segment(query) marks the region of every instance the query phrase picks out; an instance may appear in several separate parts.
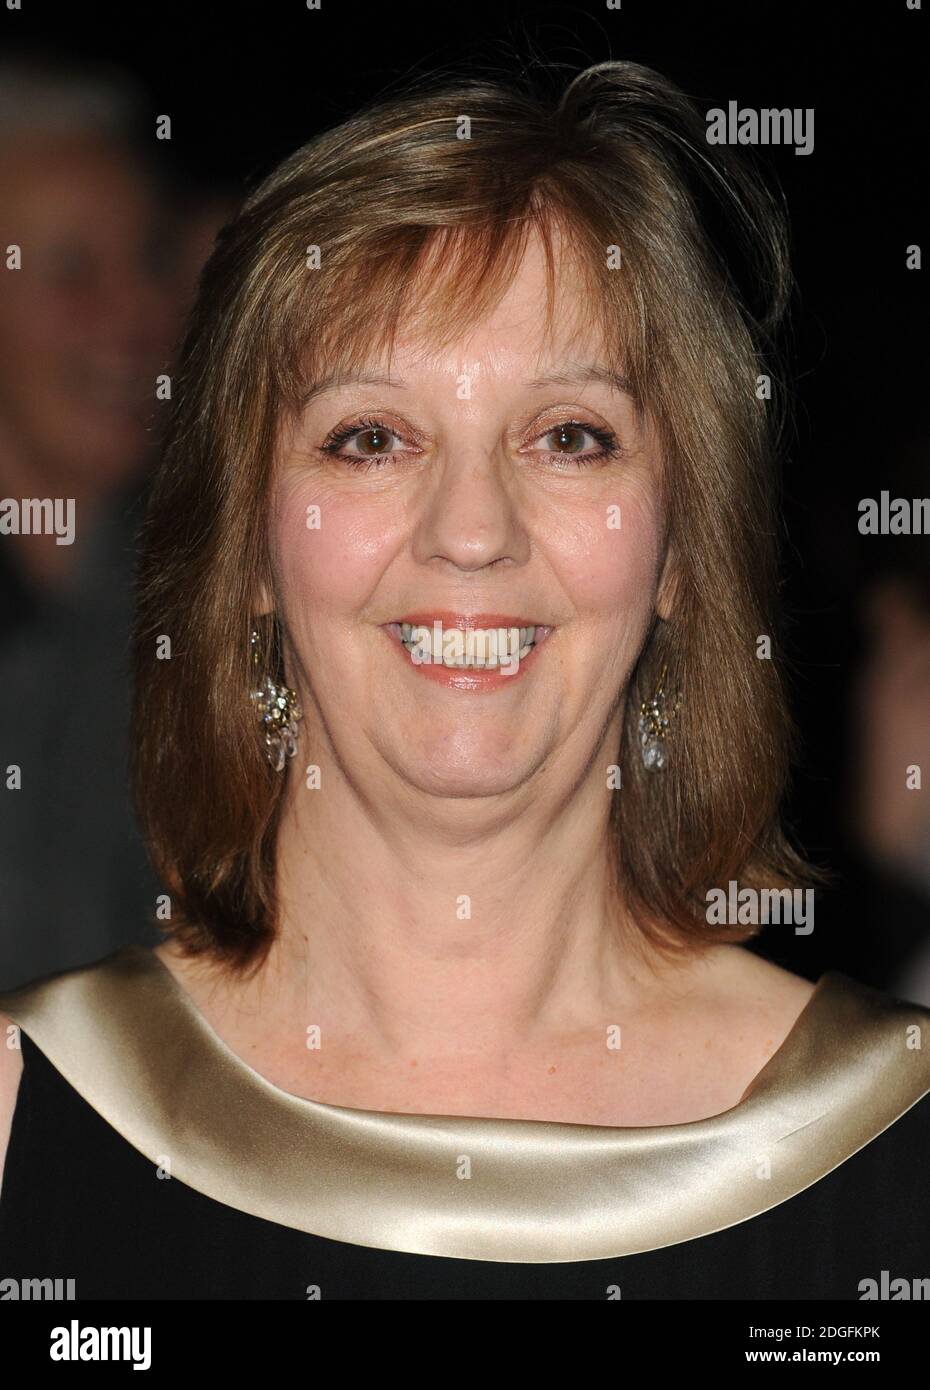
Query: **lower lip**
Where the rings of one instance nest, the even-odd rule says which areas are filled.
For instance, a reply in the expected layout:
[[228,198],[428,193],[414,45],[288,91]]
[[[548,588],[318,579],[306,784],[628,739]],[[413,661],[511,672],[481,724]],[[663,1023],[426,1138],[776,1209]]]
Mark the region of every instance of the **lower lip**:
[[389,625],[382,629],[391,643],[399,653],[410,670],[432,681],[452,689],[482,693],[489,693],[512,685],[522,677],[527,668],[534,664],[539,647],[543,647],[549,639],[551,631],[538,645],[534,644],[528,655],[517,662],[516,669],[495,667],[448,667],[444,663],[424,662],[414,662],[401,640],[399,634]]

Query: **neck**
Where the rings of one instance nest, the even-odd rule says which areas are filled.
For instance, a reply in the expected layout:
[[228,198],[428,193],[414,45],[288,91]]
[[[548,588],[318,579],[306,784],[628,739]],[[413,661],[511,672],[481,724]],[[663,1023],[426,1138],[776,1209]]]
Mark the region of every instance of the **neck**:
[[278,837],[279,935],[261,974],[262,1004],[294,1023],[314,1022],[362,1040],[385,1057],[427,1046],[432,1056],[532,1046],[532,1040],[588,1027],[592,1017],[612,1017],[619,1003],[640,1001],[655,966],[612,891],[608,795],[595,758],[573,795],[519,794],[508,807],[500,799],[444,801],[405,790],[395,798],[362,799],[336,768],[324,768],[325,797],[293,777]]

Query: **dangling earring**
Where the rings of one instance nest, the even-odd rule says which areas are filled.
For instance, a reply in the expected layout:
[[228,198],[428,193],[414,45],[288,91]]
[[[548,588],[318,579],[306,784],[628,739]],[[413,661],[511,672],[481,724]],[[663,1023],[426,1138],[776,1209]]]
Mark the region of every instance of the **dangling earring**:
[[283,685],[277,685],[267,673],[262,673],[262,659],[261,640],[257,629],[252,629],[250,642],[252,670],[258,686],[250,692],[250,698],[257,708],[268,760],[277,772],[283,771],[287,757],[296,755],[298,733],[297,724],[302,715],[296,692]]
[[665,692],[664,685],[668,666],[663,666],[656,689],[652,697],[641,705],[639,721],[639,731],[643,764],[648,771],[664,771],[667,765],[668,754],[667,743],[671,723],[678,711],[682,700],[679,692],[671,702]]

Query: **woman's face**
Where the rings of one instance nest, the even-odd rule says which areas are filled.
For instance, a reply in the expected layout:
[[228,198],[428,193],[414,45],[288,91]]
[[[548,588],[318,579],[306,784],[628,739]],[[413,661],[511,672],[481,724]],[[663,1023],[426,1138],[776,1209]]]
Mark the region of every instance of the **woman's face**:
[[282,429],[271,529],[278,608],[289,640],[288,675],[304,706],[302,758],[324,764],[327,743],[352,784],[370,790],[385,779],[445,797],[489,796],[546,787],[560,797],[580,780],[606,730],[609,735],[603,770],[616,756],[622,693],[656,609],[666,617],[664,533],[655,435],[618,382],[591,374],[604,356],[581,297],[563,279],[555,329],[544,351],[545,275],[541,246],[534,239],[505,298],[487,320],[448,350],[437,352],[400,332],[391,361],[368,362],[359,380],[331,386],[310,398],[298,420]]

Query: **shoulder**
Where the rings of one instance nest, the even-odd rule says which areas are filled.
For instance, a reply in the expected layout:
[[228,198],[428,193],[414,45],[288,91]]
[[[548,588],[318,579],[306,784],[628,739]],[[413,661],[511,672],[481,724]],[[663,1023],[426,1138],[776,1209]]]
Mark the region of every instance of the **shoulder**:
[[143,947],[123,947],[100,960],[35,979],[10,991],[0,992],[0,1180],[6,1156],[23,1071],[22,1034],[26,1034],[68,1080],[72,1060],[84,1076],[92,1078],[103,1057],[115,1051],[131,1035],[137,1015],[140,988],[155,958]]
[[718,1059],[731,1053],[736,1067],[748,1080],[782,1044],[794,1028],[816,991],[815,983],[769,962],[740,946],[714,946],[697,959],[687,977],[687,994],[683,1002],[711,1041]]
[[2,1191],[3,1170],[22,1071],[22,1056],[18,1041],[18,1028],[7,1015],[0,1013],[0,1191]]
[[862,983],[836,970],[827,970],[815,983],[774,965],[740,946],[724,946],[708,950],[696,966],[688,1007],[705,1014],[707,1036],[713,1039],[718,1063],[731,1064],[747,1085],[778,1055],[781,1069],[788,1053],[811,1083],[828,1074],[843,1078],[843,1089],[868,1105],[880,1091],[888,1106],[900,1113],[930,1088],[930,1009]]
[[708,953],[700,988],[708,1008],[715,1011],[723,1027],[745,1028],[748,1036],[771,1035],[776,1047],[801,1020],[842,1032],[849,1049],[860,1047],[869,1039],[893,1040],[930,1066],[930,1008],[861,982],[837,970],[828,970],[814,983],[770,963],[742,947],[725,946]]
[[709,987],[720,993],[720,997],[744,1001],[748,1003],[792,1008],[796,1004],[802,1005],[813,991],[814,985],[803,977],[778,966],[740,945],[721,945],[709,949],[703,958]]

